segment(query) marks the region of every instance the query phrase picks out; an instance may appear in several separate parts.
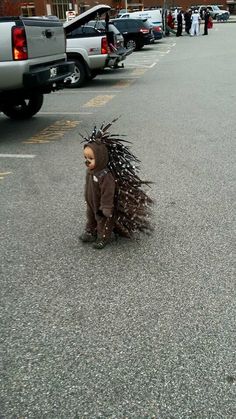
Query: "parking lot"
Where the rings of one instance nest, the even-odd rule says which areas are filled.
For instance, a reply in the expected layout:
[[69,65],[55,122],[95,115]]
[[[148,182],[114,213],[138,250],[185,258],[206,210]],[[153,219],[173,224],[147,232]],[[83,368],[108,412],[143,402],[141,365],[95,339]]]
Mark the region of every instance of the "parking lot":
[[[104,71],[82,89],[67,89],[48,95],[40,112],[31,121],[13,122],[1,114],[0,122],[1,258],[1,300],[0,415],[1,419],[85,419],[109,418],[176,419],[235,419],[236,406],[235,339],[235,259],[234,255],[235,215],[235,35],[236,25],[217,24],[208,37],[168,37],[127,57],[124,68]],[[148,191],[155,200],[153,215],[155,230],[152,235],[138,237],[134,240],[115,240],[101,252],[81,244],[78,238],[85,225],[84,185],[85,171],[80,133],[85,136],[95,127],[118,116],[119,120],[112,126],[112,132],[126,135],[135,154],[140,158],[142,178],[154,182]]]

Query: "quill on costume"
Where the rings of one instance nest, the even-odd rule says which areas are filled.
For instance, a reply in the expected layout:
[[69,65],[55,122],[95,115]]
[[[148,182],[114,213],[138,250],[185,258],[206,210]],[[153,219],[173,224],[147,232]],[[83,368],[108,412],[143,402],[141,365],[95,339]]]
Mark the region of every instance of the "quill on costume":
[[[91,222],[89,225],[89,234],[92,234],[93,240],[97,235],[97,241],[101,241],[106,242],[112,232],[122,236],[131,238],[136,231],[151,231],[152,227],[150,222],[151,208],[153,201],[146,193],[142,187],[151,183],[142,181],[139,176],[139,166],[140,162],[134,154],[132,154],[129,146],[130,142],[115,134],[110,134],[109,129],[118,118],[109,123],[103,124],[98,130],[95,126],[91,136],[84,138],[83,136],[84,149],[91,147],[96,154],[96,162],[99,157],[104,159],[104,152],[109,154],[107,156],[106,164],[100,165],[99,170],[95,171],[87,171],[93,174],[93,183],[99,183],[104,176],[111,175],[114,181],[114,190],[112,215],[109,215],[110,219],[110,224],[104,224],[105,231],[99,231],[101,226],[98,225],[97,232],[91,230]],[[96,211],[95,218],[99,221],[98,217],[102,215],[103,205],[101,204]],[[82,241],[94,241],[92,240],[85,240],[81,237]],[[99,248],[105,247],[95,245],[93,246]],[[88,159],[85,164],[89,166]],[[100,153],[103,149],[103,155]],[[108,230],[107,235],[105,230]]]

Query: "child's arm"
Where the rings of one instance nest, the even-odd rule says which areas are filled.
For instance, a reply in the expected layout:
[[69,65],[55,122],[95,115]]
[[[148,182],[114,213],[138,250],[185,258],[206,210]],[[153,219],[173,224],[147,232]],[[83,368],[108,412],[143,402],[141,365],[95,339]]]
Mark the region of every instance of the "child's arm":
[[99,210],[101,210],[104,216],[108,218],[108,217],[112,217],[113,213],[114,206],[115,186],[115,181],[111,173],[109,172],[102,178],[101,185],[101,200]]

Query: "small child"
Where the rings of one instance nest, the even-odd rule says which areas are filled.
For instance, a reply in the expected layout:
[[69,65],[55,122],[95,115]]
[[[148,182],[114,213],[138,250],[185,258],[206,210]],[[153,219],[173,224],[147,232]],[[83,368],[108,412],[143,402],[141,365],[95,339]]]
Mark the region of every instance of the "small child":
[[150,206],[153,202],[141,188],[142,184],[149,182],[142,182],[137,174],[139,170],[134,163],[139,163],[139,160],[130,152],[129,147],[124,145],[125,140],[119,138],[115,135],[110,135],[108,129],[116,119],[110,123],[103,125],[98,131],[95,127],[91,136],[84,139],[84,156],[87,169],[85,189],[85,197],[87,208],[87,222],[85,231],[79,238],[84,242],[94,242],[93,247],[97,249],[101,249],[105,247],[110,240],[112,233],[131,238],[135,231],[151,230],[151,226],[148,217],[150,213]]

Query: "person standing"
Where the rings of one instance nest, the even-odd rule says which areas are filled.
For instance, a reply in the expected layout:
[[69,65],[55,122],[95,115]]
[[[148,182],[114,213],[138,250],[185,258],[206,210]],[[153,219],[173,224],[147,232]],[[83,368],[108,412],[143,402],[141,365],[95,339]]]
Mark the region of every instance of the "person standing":
[[174,18],[176,24],[177,21],[178,9],[176,8],[174,11]]
[[191,25],[191,30],[190,32],[191,36],[197,35],[198,37],[199,33],[200,16],[200,14],[199,16],[198,10],[194,10],[194,12],[191,17],[192,24]]
[[185,32],[188,34],[190,34],[191,24],[191,10],[187,10],[184,14],[185,26]]
[[204,14],[204,31],[203,35],[208,35],[208,28],[210,16],[210,13],[207,7]]
[[177,30],[176,35],[177,37],[182,36],[182,25],[183,19],[181,10],[180,10],[177,16]]
[[170,33],[170,29],[172,32],[174,29],[174,19],[170,10],[166,17],[166,34],[168,37]]

